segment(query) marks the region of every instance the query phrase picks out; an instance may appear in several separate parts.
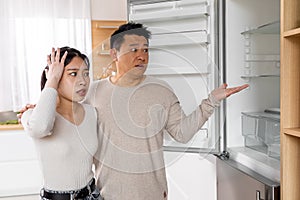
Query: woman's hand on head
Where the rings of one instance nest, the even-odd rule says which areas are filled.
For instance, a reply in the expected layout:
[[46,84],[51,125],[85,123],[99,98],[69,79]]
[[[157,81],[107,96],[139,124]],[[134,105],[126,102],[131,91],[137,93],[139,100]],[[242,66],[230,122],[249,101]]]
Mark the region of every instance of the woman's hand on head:
[[47,64],[49,69],[45,69],[46,71],[45,70],[47,81],[45,87],[50,87],[57,88],[58,86],[58,84],[63,74],[64,70],[64,63],[68,52],[66,51],[60,60],[60,50],[58,47],[56,51],[55,50],[53,47],[52,50],[51,55],[48,55],[47,58]]

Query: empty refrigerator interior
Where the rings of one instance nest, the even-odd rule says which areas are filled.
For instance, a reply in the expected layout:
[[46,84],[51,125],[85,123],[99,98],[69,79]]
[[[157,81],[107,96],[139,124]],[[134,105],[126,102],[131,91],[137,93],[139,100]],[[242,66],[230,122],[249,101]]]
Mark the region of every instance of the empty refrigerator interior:
[[[241,0],[230,0],[226,2],[226,68],[224,71],[226,82],[233,84],[242,82],[251,85],[244,94],[226,101],[226,126],[227,148],[231,155],[231,158],[255,170],[261,174],[275,181],[280,182],[280,138],[279,134],[280,126],[280,31],[280,9],[279,0],[267,0],[263,1],[255,0],[251,1]],[[258,167],[261,163],[262,167]]]

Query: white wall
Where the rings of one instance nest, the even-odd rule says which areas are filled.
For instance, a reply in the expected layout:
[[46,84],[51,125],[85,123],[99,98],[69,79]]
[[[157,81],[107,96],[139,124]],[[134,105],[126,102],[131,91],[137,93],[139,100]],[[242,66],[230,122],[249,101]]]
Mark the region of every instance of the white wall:
[[91,0],[91,8],[92,20],[116,20],[114,21],[121,20],[127,20],[127,0]]

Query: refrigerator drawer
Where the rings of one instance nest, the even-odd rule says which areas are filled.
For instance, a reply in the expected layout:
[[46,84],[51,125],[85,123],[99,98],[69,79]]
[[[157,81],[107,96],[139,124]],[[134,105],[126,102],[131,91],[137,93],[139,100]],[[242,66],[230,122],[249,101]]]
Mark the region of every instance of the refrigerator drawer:
[[251,135],[246,135],[245,137],[244,135],[244,140],[245,146],[257,151],[261,152],[262,153],[267,154],[268,152],[268,147],[265,143],[264,141],[259,138],[257,138]]
[[262,139],[260,140],[264,140],[265,138],[265,127],[264,122],[261,118],[259,114],[260,113],[242,113],[242,134],[243,136],[254,135],[252,136]]
[[278,159],[280,158],[280,118],[279,114],[275,114],[264,112],[242,112],[242,135],[244,136],[244,140],[245,146],[266,154],[271,157]]
[[220,200],[228,199],[233,200],[280,200],[280,184],[268,179],[262,175],[257,173],[250,169],[232,160],[225,160],[217,159],[217,183],[218,181],[217,190],[217,199]]

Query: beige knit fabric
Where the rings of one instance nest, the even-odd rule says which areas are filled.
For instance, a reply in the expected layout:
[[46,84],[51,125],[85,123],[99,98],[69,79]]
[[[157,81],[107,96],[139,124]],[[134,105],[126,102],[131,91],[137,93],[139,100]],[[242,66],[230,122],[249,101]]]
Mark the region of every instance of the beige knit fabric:
[[37,150],[44,181],[44,186],[46,189],[62,191],[71,190],[76,190],[85,187],[94,175],[92,170],[93,156],[98,148],[97,129],[97,116],[96,111],[92,106],[83,104],[85,111],[85,117],[82,123],[77,126],[69,122],[56,112],[56,103],[57,93],[55,89],[51,88],[45,88],[42,92],[40,99],[35,109],[26,111],[23,115],[21,120],[25,130],[33,139]]
[[95,155],[99,162],[96,168],[97,184],[101,189],[101,193],[105,200],[166,200],[168,194],[163,154],[163,134],[168,133],[176,140],[184,143],[189,141],[213,113],[214,108],[220,104],[210,95],[208,99],[203,100],[201,104],[194,112],[187,116],[183,113],[178,100],[171,88],[164,82],[153,77],[147,76],[145,80],[137,86],[133,87],[121,87],[113,85],[109,79],[94,82],[85,101],[96,107],[102,133],[100,132],[98,153]]

